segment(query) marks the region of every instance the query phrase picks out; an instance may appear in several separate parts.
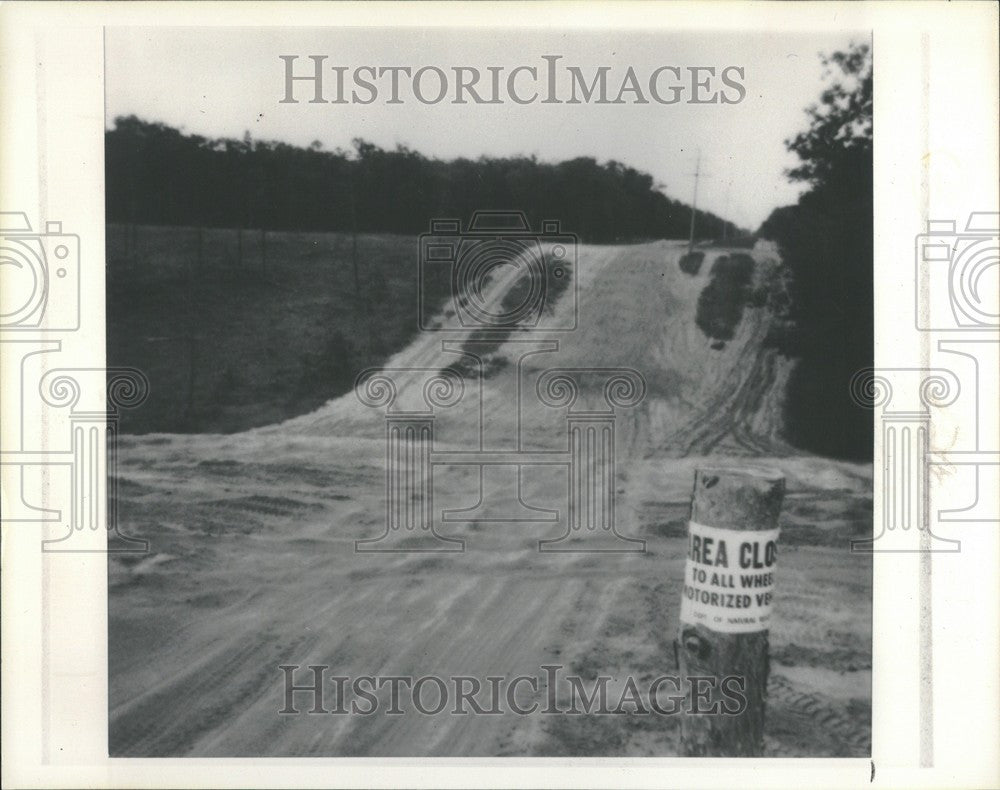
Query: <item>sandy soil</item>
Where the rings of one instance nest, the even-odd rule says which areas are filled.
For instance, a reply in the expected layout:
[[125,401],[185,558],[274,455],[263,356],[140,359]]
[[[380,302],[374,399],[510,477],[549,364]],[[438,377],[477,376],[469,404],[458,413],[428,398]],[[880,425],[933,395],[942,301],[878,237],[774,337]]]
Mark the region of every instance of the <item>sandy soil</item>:
[[[669,755],[677,753],[677,716],[285,715],[282,664],[327,665],[338,675],[538,675],[545,664],[563,664],[567,673],[648,679],[675,671],[672,641],[677,628],[686,526],[694,467],[739,456],[781,469],[788,479],[771,656],[766,745],[771,756],[866,755],[870,741],[871,560],[849,553],[849,539],[870,531],[871,467],[799,454],[780,441],[779,409],[789,364],[762,343],[770,322],[765,308],[748,308],[733,340],[717,350],[693,323],[694,307],[717,249],[694,278],[678,271],[679,243],[582,248],[577,272],[579,329],[559,336],[559,351],[527,358],[521,374],[528,383],[546,366],[626,366],[642,371],[648,386],[644,402],[619,414],[616,464],[617,528],[621,534],[646,540],[644,553],[539,553],[539,542],[566,533],[565,478],[542,470],[521,474],[521,498],[533,507],[558,510],[559,520],[547,523],[451,521],[438,527],[442,534],[466,539],[465,552],[444,554],[356,554],[354,540],[376,537],[384,530],[385,430],[382,413],[347,395],[302,418],[241,434],[124,437],[121,449],[120,511],[125,532],[151,538],[149,556],[113,556],[110,571],[110,745],[114,755],[448,755]],[[468,467],[437,468],[434,474],[435,507],[467,507],[480,494],[478,473]],[[564,412],[526,405],[520,418],[526,447],[551,450],[565,444]],[[478,409],[459,406],[440,419],[437,449],[462,449],[476,432]],[[455,360],[428,333],[397,355],[388,367],[440,368]],[[467,380],[467,394],[489,419],[509,408],[510,390],[491,377],[482,386]],[[423,382],[416,372],[398,380],[401,401]],[[515,361],[517,343],[507,343],[500,353]],[[502,276],[494,286],[499,295],[509,283]],[[573,309],[565,297],[555,310]]]

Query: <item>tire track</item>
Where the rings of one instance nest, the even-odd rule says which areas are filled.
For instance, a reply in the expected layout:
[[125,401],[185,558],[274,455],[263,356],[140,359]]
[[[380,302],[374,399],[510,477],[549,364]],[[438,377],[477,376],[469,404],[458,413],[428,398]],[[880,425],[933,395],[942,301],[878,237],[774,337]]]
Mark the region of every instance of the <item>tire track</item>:
[[[545,734],[531,717],[391,716],[277,717],[275,704],[282,692],[278,664],[328,664],[342,675],[504,675],[537,673],[541,664],[590,660],[591,665],[650,672],[671,661],[677,597],[672,575],[633,585],[648,569],[618,559],[537,554],[534,527],[475,528],[476,550],[452,556],[354,555],[352,540],[381,518],[384,501],[382,460],[384,420],[349,394],[289,423],[228,437],[185,437],[161,446],[130,439],[142,459],[136,473],[146,487],[140,492],[150,520],[169,519],[175,541],[195,540],[187,508],[212,523],[239,524],[240,518],[267,526],[250,537],[221,531],[198,544],[206,553],[198,564],[184,560],[161,566],[170,586],[133,585],[130,601],[118,598],[111,619],[138,621],[143,612],[165,611],[193,623],[176,642],[129,663],[129,675],[111,681],[139,691],[110,712],[113,755],[463,755],[504,753],[503,739],[518,729],[510,753],[531,754]],[[637,484],[636,500],[662,498],[662,489],[627,477],[634,459],[678,454],[761,455],[787,452],[767,411],[782,380],[782,359],[763,345],[770,322],[765,310],[748,307],[736,337],[722,354],[711,356],[693,321],[693,305],[703,281],[669,274],[635,317],[635,331],[665,345],[655,359],[663,374],[654,398],[623,415],[618,425],[622,464],[617,485]],[[604,299],[629,309],[627,271],[636,263],[648,278],[654,252],[675,270],[681,246],[641,246],[590,249],[589,308],[611,312]],[[832,700],[771,673],[770,706],[809,721],[854,754],[868,749],[868,734]],[[455,358],[441,352],[440,336],[427,334],[396,355],[388,366],[440,368]],[[225,607],[193,616],[188,602],[200,584],[253,592]],[[611,342],[580,329],[574,364],[586,364],[591,342],[605,342],[602,354],[622,354]],[[680,473],[666,468],[657,486],[677,487]],[[768,738],[769,749],[802,755],[781,739]],[[675,315],[650,314],[653,303],[678,308]],[[168,670],[144,687],[150,664]],[[401,397],[421,382],[403,376]],[[650,736],[628,732],[625,747]],[[803,602],[805,612],[822,612],[819,602]],[[498,282],[492,298],[501,299],[506,284]],[[267,458],[267,465],[234,460]],[[459,418],[456,431],[473,434]]]
[[781,675],[771,672],[768,684],[768,705],[781,705],[811,720],[818,726],[822,727],[826,733],[834,735],[848,749],[851,756],[869,756],[871,752],[871,743],[870,732],[859,732],[856,722],[831,703],[829,699],[820,694],[801,690]]
[[[174,756],[186,754],[199,739],[228,722],[233,712],[261,693],[279,661],[286,646],[276,643],[273,633],[263,633],[235,648],[229,643],[191,667],[180,676],[110,713],[109,741],[112,756]],[[288,647],[296,653],[307,640],[301,636]]]

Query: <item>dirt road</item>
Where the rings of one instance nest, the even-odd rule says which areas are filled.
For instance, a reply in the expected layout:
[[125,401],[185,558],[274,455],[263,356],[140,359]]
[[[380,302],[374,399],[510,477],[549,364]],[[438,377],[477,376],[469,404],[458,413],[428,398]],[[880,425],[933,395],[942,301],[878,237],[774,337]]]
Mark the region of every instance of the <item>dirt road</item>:
[[[383,415],[349,395],[291,422],[241,434],[125,437],[121,451],[120,511],[125,531],[151,539],[149,556],[112,558],[110,574],[110,742],[113,755],[671,755],[677,751],[677,716],[402,715],[277,714],[285,703],[283,665],[325,665],[336,675],[539,676],[543,665],[562,665],[568,675],[649,678],[675,671],[671,642],[677,626],[685,528],[694,467],[750,454],[788,477],[774,630],[767,747],[771,755],[865,755],[870,731],[871,562],[848,552],[848,539],[870,529],[871,468],[793,453],[779,441],[776,418],[788,364],[762,344],[769,324],[765,309],[748,308],[733,340],[716,350],[694,324],[694,308],[716,250],[696,278],[677,270],[678,244],[582,248],[576,278],[579,291],[577,332],[554,335],[560,348],[525,359],[521,371],[529,379],[547,366],[631,367],[642,372],[648,388],[644,403],[619,415],[616,476],[618,529],[647,543],[644,554],[538,553],[538,541],[565,533],[565,482],[542,472],[521,475],[524,502],[561,512],[554,523],[448,521],[441,532],[465,539],[465,552],[446,554],[356,554],[354,540],[376,537],[384,528],[385,445]],[[546,449],[565,442],[562,413],[524,406],[520,417],[526,445]],[[434,472],[435,502],[464,506],[479,486],[473,471],[456,467]],[[440,368],[455,360],[430,333],[391,360],[388,367]],[[441,428],[439,449],[458,449],[475,433],[478,410],[457,408]],[[509,410],[509,391],[489,380],[467,392],[487,416]],[[400,399],[421,383],[417,375],[400,380]],[[516,342],[499,352],[517,362]],[[555,310],[572,309],[564,298]]]

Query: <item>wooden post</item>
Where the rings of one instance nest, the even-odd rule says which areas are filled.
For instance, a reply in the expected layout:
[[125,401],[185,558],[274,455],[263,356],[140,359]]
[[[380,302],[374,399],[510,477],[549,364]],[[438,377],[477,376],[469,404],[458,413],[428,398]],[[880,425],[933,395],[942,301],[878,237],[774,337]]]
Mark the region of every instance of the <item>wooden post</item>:
[[267,233],[266,229],[262,227],[260,230],[261,264],[261,275],[262,279],[266,279],[267,271]]
[[[696,471],[677,649],[681,687],[688,696],[690,708],[681,719],[681,755],[686,756],[761,756],[769,666],[769,632],[771,600],[777,556],[777,527],[786,481],[777,471],[740,467],[700,468]],[[745,706],[739,704],[739,692],[745,699]],[[703,691],[700,701],[694,698]]]

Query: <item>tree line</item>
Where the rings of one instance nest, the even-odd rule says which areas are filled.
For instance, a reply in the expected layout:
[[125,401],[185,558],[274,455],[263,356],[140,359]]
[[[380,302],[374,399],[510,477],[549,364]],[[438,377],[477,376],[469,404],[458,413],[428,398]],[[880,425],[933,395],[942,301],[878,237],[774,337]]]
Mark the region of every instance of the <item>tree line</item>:
[[[528,157],[439,160],[402,146],[390,151],[356,138],[352,150],[325,151],[318,141],[307,147],[254,139],[247,133],[241,140],[193,135],[167,125],[129,116],[117,118],[106,134],[106,193],[108,222],[141,224],[260,228],[289,231],[374,232],[413,234],[427,231],[432,218],[456,218],[467,221],[476,210],[521,210],[533,224],[547,218],[560,220],[564,231],[576,233],[584,243],[610,243],[660,238],[687,238],[691,214],[690,206],[666,196],[651,176],[615,161],[601,163],[587,156],[552,164]],[[701,238],[722,237],[725,220],[709,212],[697,211],[696,224]],[[732,237],[742,231],[730,224],[726,233]]]
[[809,127],[785,143],[801,160],[787,175],[810,186],[795,205],[776,209],[763,224],[758,235],[778,241],[784,265],[791,271],[788,330],[775,339],[779,349],[799,359],[787,391],[786,428],[796,444],[827,455],[871,459],[873,435],[872,413],[852,401],[848,387],[855,372],[873,365],[874,328],[873,269],[873,123],[872,64],[869,46],[856,44],[823,60],[834,81],[822,92],[818,103],[808,108]]

